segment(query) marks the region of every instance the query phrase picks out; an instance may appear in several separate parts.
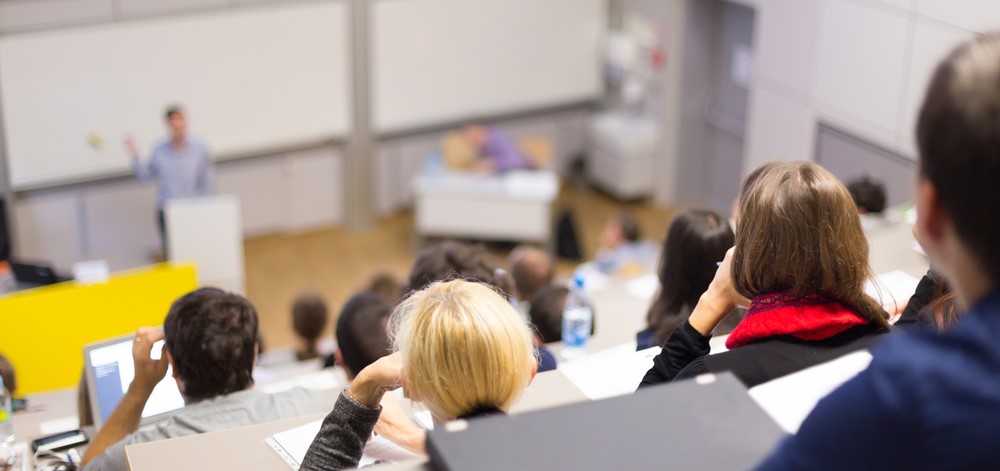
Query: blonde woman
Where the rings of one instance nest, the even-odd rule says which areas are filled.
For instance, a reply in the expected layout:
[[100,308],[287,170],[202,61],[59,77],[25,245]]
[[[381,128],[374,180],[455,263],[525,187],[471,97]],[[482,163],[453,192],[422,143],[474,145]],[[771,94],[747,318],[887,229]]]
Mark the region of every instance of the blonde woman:
[[[772,163],[761,165],[747,176],[740,191],[735,247],[728,252],[714,278],[687,321],[673,331],[639,387],[710,372],[731,371],[748,387],[842,356],[854,350],[868,348],[889,328],[886,316],[879,303],[865,294],[864,285],[871,275],[868,263],[868,244],[851,195],[837,178],[813,162]],[[727,339],[728,352],[709,356],[709,340],[713,331],[738,305],[749,306],[748,312]]]
[[422,290],[414,293],[397,307],[391,322],[396,353],[381,359],[364,369],[341,395],[309,449],[300,469],[304,471],[356,467],[382,411],[380,404],[385,392],[401,386],[406,397],[425,404],[437,424],[460,418],[470,418],[491,414],[506,413],[534,377],[537,367],[530,330],[519,314],[500,294],[484,284],[462,280],[434,283]]

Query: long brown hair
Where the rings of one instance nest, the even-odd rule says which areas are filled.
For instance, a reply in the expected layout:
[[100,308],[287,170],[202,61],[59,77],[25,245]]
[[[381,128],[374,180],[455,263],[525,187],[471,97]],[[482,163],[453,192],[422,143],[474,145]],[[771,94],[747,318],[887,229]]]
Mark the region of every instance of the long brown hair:
[[738,292],[749,299],[763,294],[784,293],[799,296],[819,294],[856,310],[863,317],[888,329],[886,315],[879,303],[864,293],[864,285],[872,276],[869,266],[869,248],[854,201],[845,186],[829,172],[816,164],[808,162],[772,162],[760,166],[749,174],[741,187],[735,249],[732,264],[732,280]]
[[687,209],[678,214],[671,223],[663,242],[658,271],[660,286],[655,300],[647,314],[647,326],[653,330],[655,343],[661,345],[670,335],[676,327],[685,321],[701,296],[707,289],[717,270],[717,262],[723,259],[727,250],[734,245],[734,234],[726,219],[712,211],[700,209]]

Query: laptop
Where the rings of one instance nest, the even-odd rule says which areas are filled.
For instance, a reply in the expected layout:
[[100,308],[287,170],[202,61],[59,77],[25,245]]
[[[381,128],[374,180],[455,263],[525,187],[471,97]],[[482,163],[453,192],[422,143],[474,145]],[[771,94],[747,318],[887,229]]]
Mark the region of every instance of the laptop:
[[12,271],[19,288],[23,288],[43,286],[71,280],[72,278],[57,275],[49,265],[27,263],[11,260],[10,265]]
[[649,469],[747,470],[764,460],[784,435],[782,430],[749,396],[745,387],[730,372],[642,389],[633,394],[512,416],[489,416],[469,421],[451,422],[428,433],[427,449],[433,469],[440,471],[490,470],[537,470],[570,469],[576,470]]
[[[86,345],[84,351],[85,374],[89,402],[95,426],[98,430],[105,423],[126,392],[134,377],[134,363],[132,357],[132,346],[135,338],[133,334]],[[172,376],[172,371],[168,368],[166,375],[155,387],[141,414],[141,423],[144,425],[165,419],[185,406],[184,401]],[[152,358],[158,358],[161,352],[162,340],[153,345]]]

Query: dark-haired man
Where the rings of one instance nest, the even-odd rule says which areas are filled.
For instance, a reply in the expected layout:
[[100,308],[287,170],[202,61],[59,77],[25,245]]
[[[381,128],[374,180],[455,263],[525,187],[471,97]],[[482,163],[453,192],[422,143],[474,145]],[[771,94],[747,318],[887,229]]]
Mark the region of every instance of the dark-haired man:
[[338,318],[335,329],[337,348],[334,354],[337,364],[342,365],[349,379],[353,379],[363,369],[377,360],[391,353],[391,347],[387,332],[387,327],[392,307],[386,299],[377,293],[366,292],[352,296],[344,306]]
[[874,350],[871,366],[818,404],[794,437],[790,437],[759,469],[768,470],[927,470],[952,469],[973,470],[1000,469],[1000,328],[1000,205],[1000,132],[1000,35],[991,33],[963,45],[950,54],[934,73],[919,118],[916,137],[920,156],[920,175],[915,194],[918,236],[933,265],[949,281],[960,307],[967,311],[959,325],[942,334],[929,330],[893,334]]
[[166,252],[165,226],[163,209],[167,201],[174,199],[211,195],[213,191],[213,171],[212,160],[204,143],[200,140],[191,138],[188,133],[186,115],[179,106],[171,106],[164,112],[169,135],[155,146],[147,161],[141,162],[137,146],[131,138],[125,140],[126,151],[131,159],[133,172],[140,181],[155,180],[158,185],[158,222],[165,258]]
[[[133,444],[249,425],[328,411],[334,401],[321,394],[300,389],[294,389],[273,395],[253,390],[252,372],[257,353],[258,318],[254,308],[244,297],[213,288],[203,288],[185,295],[174,302],[166,318],[163,330],[146,328],[138,330],[132,350],[135,367],[135,377],[128,390],[90,445],[83,461],[87,470],[127,470],[125,446]],[[153,389],[165,376],[168,366],[172,367],[173,377],[186,403],[186,407],[168,420],[149,429],[138,430],[142,411]],[[152,345],[160,339],[165,340],[160,360],[151,359]]]

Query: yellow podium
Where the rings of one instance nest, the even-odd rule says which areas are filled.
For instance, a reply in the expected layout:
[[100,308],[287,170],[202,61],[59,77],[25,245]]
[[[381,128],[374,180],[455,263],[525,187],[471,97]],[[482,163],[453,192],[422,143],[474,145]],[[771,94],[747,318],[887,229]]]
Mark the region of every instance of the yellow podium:
[[0,296],[0,352],[7,356],[16,369],[19,396],[75,386],[78,382],[83,368],[83,348],[86,344],[135,332],[139,326],[161,326],[171,304],[176,298],[197,288],[197,275],[193,264],[161,264],[113,274],[108,282],[96,284],[83,284],[68,282]]

